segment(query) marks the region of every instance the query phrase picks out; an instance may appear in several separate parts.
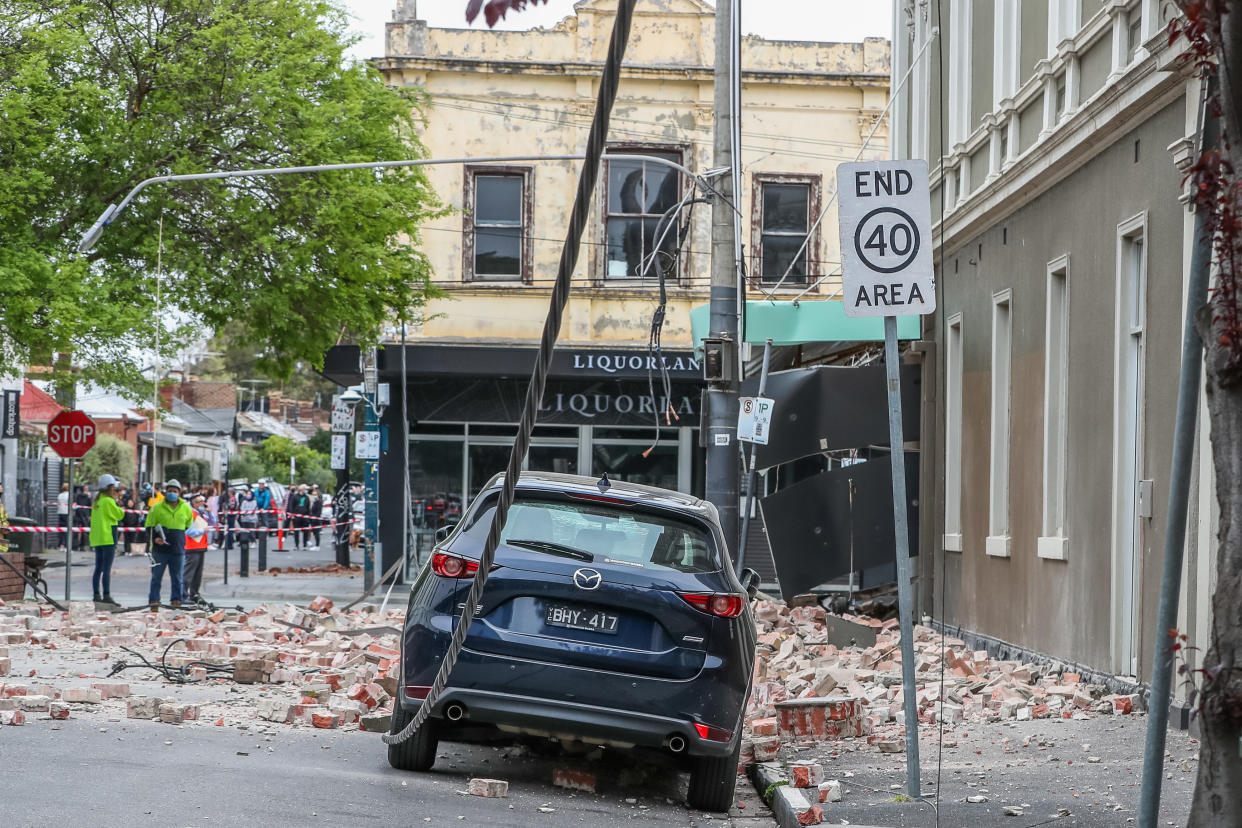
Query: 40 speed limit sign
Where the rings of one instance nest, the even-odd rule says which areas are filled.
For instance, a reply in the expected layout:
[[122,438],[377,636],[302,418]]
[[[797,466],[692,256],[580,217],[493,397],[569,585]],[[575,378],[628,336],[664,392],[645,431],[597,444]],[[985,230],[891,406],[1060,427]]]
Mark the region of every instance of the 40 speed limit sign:
[[931,231],[930,200],[927,163],[923,160],[848,162],[837,167],[840,236],[845,314],[854,318],[926,314],[936,309]]

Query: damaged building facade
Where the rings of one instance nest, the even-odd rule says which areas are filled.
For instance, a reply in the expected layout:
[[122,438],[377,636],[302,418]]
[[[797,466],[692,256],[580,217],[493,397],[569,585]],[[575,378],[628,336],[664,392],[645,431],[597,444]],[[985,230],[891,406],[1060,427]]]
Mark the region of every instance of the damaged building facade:
[[[1166,35],[1174,4],[1157,0],[1106,3],[1099,0],[897,0],[893,77],[912,74],[894,105],[893,158],[926,158],[932,171],[932,209],[941,251],[939,308],[924,320],[924,338],[935,358],[925,360],[924,388],[934,389],[924,413],[923,540],[920,581],[924,609],[947,623],[1110,673],[1150,679],[1162,561],[1183,315],[1194,216],[1182,184],[1192,157],[1201,97],[1199,84]],[[1215,517],[1209,445],[1202,415],[1178,626],[1202,647],[1207,630]]]
[[[401,377],[408,386],[409,456],[417,530],[428,531],[457,514],[506,462],[550,296],[581,161],[479,162],[428,167],[427,177],[450,212],[423,225],[420,245],[445,296],[431,300],[404,339],[391,338],[378,355],[379,380],[391,384],[393,403],[383,415],[390,439],[380,465],[381,488],[398,492],[401,485]],[[602,170],[528,464],[533,469],[613,477],[701,494],[704,456],[698,440],[703,378],[691,332],[690,310],[709,300],[710,204],[687,207],[664,240],[662,216],[690,191],[685,175],[651,162],[612,159]],[[801,256],[797,249],[830,195],[837,163],[853,159],[888,101],[889,42],[874,37],[861,43],[782,42],[747,36],[742,44],[743,238],[752,298],[771,290],[794,262],[776,296],[824,300],[838,290],[838,258],[833,209]],[[583,153],[616,6],[611,0],[583,0],[557,26],[520,32],[432,28],[419,18],[414,0],[399,0],[386,33],[386,54],[373,61],[390,85],[423,92],[428,103],[421,139],[430,158],[577,155]],[[609,136],[608,153],[655,155],[699,173],[712,168],[714,8],[700,0],[639,0]],[[660,294],[659,268],[663,272],[668,304],[661,336],[668,386],[649,372],[655,358],[648,344]],[[328,354],[325,373],[342,382],[358,382],[358,350],[340,346]],[[400,513],[385,502],[380,506],[384,557],[394,561],[400,547]],[[887,155],[886,128],[881,127],[870,145],[874,158]]]

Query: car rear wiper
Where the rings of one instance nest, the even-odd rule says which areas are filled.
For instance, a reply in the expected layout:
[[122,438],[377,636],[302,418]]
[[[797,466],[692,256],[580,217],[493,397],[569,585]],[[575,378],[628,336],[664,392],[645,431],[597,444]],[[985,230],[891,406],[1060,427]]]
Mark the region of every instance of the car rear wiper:
[[594,556],[589,552],[553,542],[533,539],[510,539],[504,542],[508,545],[524,547],[537,551],[576,559],[587,562],[594,562]]

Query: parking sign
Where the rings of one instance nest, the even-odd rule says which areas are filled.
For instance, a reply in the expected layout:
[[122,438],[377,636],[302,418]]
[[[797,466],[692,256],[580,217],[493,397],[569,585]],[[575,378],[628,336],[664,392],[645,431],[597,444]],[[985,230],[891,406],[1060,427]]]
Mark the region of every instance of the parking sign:
[[837,166],[839,221],[845,312],[849,317],[873,317],[928,314],[936,308],[927,163],[921,160],[853,162]]
[[739,440],[752,442],[767,445],[768,439],[774,404],[774,399],[763,397],[740,397],[739,402],[739,413],[737,435]]

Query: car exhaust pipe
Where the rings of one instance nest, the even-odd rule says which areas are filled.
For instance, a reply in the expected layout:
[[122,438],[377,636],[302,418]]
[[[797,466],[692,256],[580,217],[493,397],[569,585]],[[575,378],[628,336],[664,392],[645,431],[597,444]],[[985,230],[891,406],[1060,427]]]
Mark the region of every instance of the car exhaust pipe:
[[669,750],[674,753],[683,753],[686,747],[686,742],[684,737],[680,735],[676,734],[669,736],[666,743]]
[[449,721],[456,722],[461,720],[465,717],[466,713],[464,706],[459,703],[452,703],[445,709],[445,716]]

